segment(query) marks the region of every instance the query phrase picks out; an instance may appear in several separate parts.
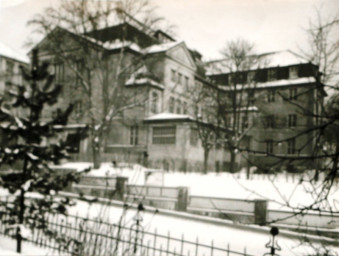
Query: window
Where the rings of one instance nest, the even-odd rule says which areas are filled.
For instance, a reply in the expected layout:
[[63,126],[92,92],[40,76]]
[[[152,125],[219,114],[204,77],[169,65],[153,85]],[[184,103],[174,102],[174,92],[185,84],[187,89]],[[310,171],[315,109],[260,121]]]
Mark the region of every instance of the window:
[[297,124],[297,115],[295,114],[290,114],[288,117],[288,127],[295,127]]
[[178,73],[178,81],[177,81],[180,86],[182,83],[182,74],[180,73]]
[[176,127],[174,126],[170,126],[168,127],[153,127],[153,132],[152,143],[155,144],[175,144],[176,142]]
[[187,108],[187,102],[183,102],[183,114],[187,114],[188,113]]
[[297,88],[290,88],[289,91],[289,99],[292,100],[297,99]]
[[6,74],[10,75],[14,73],[14,62],[13,62],[9,60],[7,60],[6,63]]
[[268,96],[267,94],[268,98],[268,102],[274,102],[275,100],[275,90],[268,90]]
[[291,139],[290,138],[287,142],[288,144],[287,153],[290,154],[295,154],[296,150],[295,143],[296,145],[295,140],[295,138]]
[[250,90],[249,92],[248,90],[248,104],[250,105],[254,105],[255,103],[255,94],[254,90]]
[[75,103],[74,107],[74,111],[75,115],[76,115],[78,116],[83,114],[83,104],[81,100],[77,100]]
[[178,99],[176,103],[176,112],[177,114],[181,114],[181,101]]
[[244,130],[248,128],[248,116],[246,115],[244,116],[242,116],[242,130]]
[[267,80],[270,81],[277,80],[277,70],[275,69],[269,69],[267,75],[268,75]]
[[274,149],[273,145],[273,141],[272,140],[268,140],[267,142],[266,140],[266,153],[271,154],[273,153],[273,147]]
[[153,91],[152,94],[151,108],[151,112],[154,113],[158,113],[158,102],[159,100],[158,93]]
[[172,69],[171,72],[171,81],[176,82],[177,78],[176,77],[176,71]]
[[131,126],[130,129],[130,144],[133,145],[138,145],[138,126]]
[[275,119],[274,115],[269,115],[267,116],[266,117],[266,128],[274,128],[275,126]]
[[75,66],[76,66],[76,70],[78,73],[76,74],[76,78],[75,85],[74,85],[77,89],[81,84],[81,76],[83,72],[83,62],[81,61],[76,61]]
[[295,67],[289,67],[289,77],[290,79],[297,78],[298,78],[299,74],[298,76],[298,72],[299,70],[297,66],[293,66]]
[[255,76],[255,72],[254,71],[250,71],[247,75],[247,83],[251,83],[254,82]]
[[68,134],[67,136],[66,143],[68,147],[68,150],[66,150],[70,153],[78,153],[80,148],[81,135],[77,133],[75,134]]
[[227,127],[231,127],[232,125],[232,117],[231,116],[227,116],[226,119],[226,125]]
[[189,88],[189,77],[185,76],[185,82],[186,90],[190,89]]
[[174,113],[174,108],[175,102],[174,101],[176,100],[172,97],[170,97],[169,102],[169,111],[170,113]]
[[64,64],[62,63],[58,63],[56,64],[55,65],[55,74],[56,82],[63,82],[64,80],[64,74],[65,76],[64,69]]
[[190,133],[190,145],[195,146],[197,145],[198,141],[198,130],[194,128],[191,128]]

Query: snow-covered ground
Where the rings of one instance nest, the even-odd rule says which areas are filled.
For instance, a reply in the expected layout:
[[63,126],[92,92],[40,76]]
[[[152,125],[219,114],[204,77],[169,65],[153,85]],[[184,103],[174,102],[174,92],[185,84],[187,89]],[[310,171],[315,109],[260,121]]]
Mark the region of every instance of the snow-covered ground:
[[[308,191],[310,184],[302,182],[301,184],[289,182],[282,178],[275,180],[261,179],[249,180],[236,178],[232,175],[225,173],[210,173],[206,175],[195,173],[190,173],[166,172],[161,179],[157,178],[154,179],[155,183],[160,181],[163,185],[175,187],[180,186],[185,186],[189,188],[192,195],[220,197],[244,199],[252,199],[265,198],[275,202],[270,204],[268,208],[283,208],[287,201],[288,203],[295,206],[306,205],[312,202],[313,198]],[[158,234],[166,235],[169,231],[171,237],[175,237],[180,239],[182,235],[188,240],[195,242],[198,236],[200,243],[211,244],[212,239],[215,247],[227,248],[229,244],[231,250],[243,252],[245,246],[247,253],[254,255],[261,255],[269,251],[265,246],[270,237],[268,228],[263,228],[263,230],[257,230],[228,225],[206,223],[190,219],[189,217],[179,218],[171,216],[146,212],[144,215],[143,225],[146,231],[152,232],[157,229]],[[112,223],[117,223],[122,214],[122,208],[111,206],[104,206],[100,204],[89,204],[78,200],[77,205],[69,209],[70,214],[77,214],[84,217],[95,218],[100,217]],[[129,178],[129,184],[136,184],[140,185],[145,184],[145,176],[146,169],[140,166],[136,165],[131,168],[127,167],[123,168],[113,168],[111,164],[103,164],[99,170],[91,170],[87,175],[100,176],[124,176]],[[283,250],[280,254],[285,256],[292,255],[305,255],[312,254],[313,250],[310,246],[304,245],[300,245],[300,240],[290,238],[286,236],[278,236],[279,244]],[[331,207],[339,208],[339,198],[338,185],[336,184],[332,192],[329,196],[329,200]],[[87,163],[69,163],[62,166],[64,168],[75,168],[80,171],[91,165]],[[132,224],[135,214],[135,210],[128,210],[125,218],[124,225],[128,226]],[[3,250],[14,251],[13,248],[4,247],[0,245]],[[6,190],[0,190],[0,194],[6,194]],[[153,175],[159,175],[159,172],[155,171]],[[152,179],[152,175],[148,178],[148,182]],[[339,251],[339,247],[333,249]]]
[[59,255],[55,252],[44,248],[41,248],[32,244],[27,242],[23,242],[22,245],[22,253],[16,253],[16,240],[0,235],[0,256],[17,256],[21,255],[22,256],[54,256]]
[[[301,207],[311,205],[314,201],[316,195],[310,191],[321,191],[321,183],[313,184],[307,182],[307,178],[303,178],[303,182],[299,182],[301,177],[283,174],[276,176],[255,175],[254,179],[246,180],[244,173],[237,174],[221,173],[210,173],[206,174],[196,173],[163,172],[163,177],[153,179],[158,181],[162,181],[164,186],[176,187],[181,186],[189,187],[190,195],[230,198],[239,199],[265,199],[270,200],[269,209],[288,209],[287,205],[294,207]],[[118,175],[127,177],[129,184],[141,185],[145,184],[145,172],[148,170],[137,164],[130,168],[128,167],[122,168],[113,168],[109,162],[101,165],[100,169],[91,171],[88,175],[101,176],[116,176]],[[326,201],[320,206],[327,209],[331,208],[334,211],[339,211],[339,188],[338,183],[335,183]],[[80,170],[90,166],[90,163],[67,163],[62,167],[73,168]],[[159,171],[154,174],[159,176]],[[158,182],[154,185],[162,185]]]
[[[145,231],[152,232],[156,230],[158,234],[168,235],[170,231],[170,236],[180,239],[183,235],[189,241],[195,242],[198,236],[199,243],[210,245],[212,240],[214,246],[226,249],[228,245],[231,250],[239,252],[244,252],[244,247],[246,247],[246,253],[253,255],[262,255],[269,251],[264,245],[270,240],[269,227],[259,228],[250,228],[228,225],[226,220],[224,226],[222,223],[216,224],[206,223],[191,219],[188,216],[179,218],[174,216],[162,215],[160,209],[160,213],[150,212],[143,213],[143,224]],[[70,213],[89,218],[101,218],[111,223],[117,223],[123,212],[122,207],[111,206],[107,206],[95,203],[91,204],[84,202],[77,201],[77,205],[70,209]],[[294,255],[311,255],[315,252],[312,247],[306,244],[301,244],[302,238],[289,238],[288,236],[278,235],[278,242],[282,249],[280,254],[285,256]],[[134,223],[136,211],[131,209],[126,212],[123,225],[128,227]],[[315,243],[311,243],[315,247],[320,249],[323,245]],[[339,250],[339,247],[331,247],[327,246],[328,249]],[[148,244],[147,237],[143,243]],[[153,244],[152,240],[149,244]],[[162,246],[165,248],[166,244]]]

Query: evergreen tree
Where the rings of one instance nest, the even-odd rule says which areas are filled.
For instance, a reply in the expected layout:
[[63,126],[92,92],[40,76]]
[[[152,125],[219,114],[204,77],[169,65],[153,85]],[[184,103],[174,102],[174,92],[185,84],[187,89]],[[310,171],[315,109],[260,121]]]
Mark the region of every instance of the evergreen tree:
[[[1,185],[16,196],[14,201],[8,202],[3,206],[10,216],[9,224],[16,229],[17,247],[17,252],[21,252],[21,244],[24,228],[40,228],[45,230],[44,217],[46,212],[66,214],[66,206],[70,203],[70,199],[54,200],[54,195],[69,183],[78,181],[80,174],[70,173],[60,173],[50,168],[51,164],[56,164],[62,159],[67,157],[68,146],[65,139],[58,135],[62,131],[55,126],[65,125],[72,110],[72,104],[63,110],[57,109],[57,115],[44,120],[42,114],[46,106],[54,107],[62,90],[62,86],[53,82],[55,76],[48,72],[48,63],[39,64],[37,49],[33,53],[31,70],[21,67],[23,77],[25,81],[24,85],[12,85],[10,91],[1,99],[0,118],[0,126],[2,133],[2,143],[0,147],[0,165],[10,167],[9,171],[1,172]],[[41,196],[27,199],[27,192],[38,192]]]

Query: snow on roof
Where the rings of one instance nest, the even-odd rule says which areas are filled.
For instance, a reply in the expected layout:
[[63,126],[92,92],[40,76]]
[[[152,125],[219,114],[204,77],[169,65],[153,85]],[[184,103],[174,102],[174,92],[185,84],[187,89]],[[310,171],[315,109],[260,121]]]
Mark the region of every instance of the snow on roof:
[[126,86],[137,85],[149,84],[152,85],[161,89],[164,89],[164,86],[161,84],[149,78],[138,78],[132,77],[128,79],[125,84]]
[[155,114],[155,115],[149,117],[144,119],[145,121],[166,120],[176,120],[178,119],[183,120],[190,119],[188,120],[193,120],[193,118],[191,116],[182,114],[177,114],[164,112],[164,113]]
[[29,63],[29,58],[24,54],[19,53],[19,52],[12,49],[4,44],[0,42],[0,56],[3,56],[9,58],[25,63]]
[[127,47],[135,51],[140,52],[141,49],[140,48],[137,44],[129,41],[122,41],[117,39],[117,40],[109,42],[109,41],[106,42],[102,44],[103,47],[108,50],[112,50],[119,49],[125,47]]
[[[294,85],[304,84],[315,83],[316,81],[317,80],[313,77],[302,77],[304,78],[288,79],[278,80],[265,82],[261,83],[256,83],[258,84],[248,86],[246,85],[238,85],[236,86],[237,90],[245,89],[250,88],[256,89],[260,88],[275,87],[289,86]],[[233,90],[234,87],[220,86],[219,87],[219,88],[224,90],[227,91]]]
[[288,66],[300,64],[304,64],[310,62],[305,59],[289,50],[287,50],[285,51],[273,52],[263,56],[264,59],[267,60],[267,67],[286,66]]
[[153,45],[149,47],[144,49],[144,52],[150,54],[150,53],[154,53],[163,52],[168,50],[184,42],[182,42],[174,41],[176,42],[172,42],[161,44],[159,44]]
[[[283,51],[267,53],[262,54],[253,56],[253,61],[250,62],[256,62],[251,65],[247,64],[251,67],[245,69],[247,70],[253,70],[267,68],[283,66],[287,66],[310,63],[307,60],[289,50],[285,50],[287,51]],[[208,62],[206,66],[207,70],[207,75],[215,75],[220,74],[229,73],[235,70],[232,62],[226,59],[217,60]]]
[[54,125],[53,128],[56,129],[74,129],[81,128],[85,128],[88,126],[85,124],[68,124],[66,125]]

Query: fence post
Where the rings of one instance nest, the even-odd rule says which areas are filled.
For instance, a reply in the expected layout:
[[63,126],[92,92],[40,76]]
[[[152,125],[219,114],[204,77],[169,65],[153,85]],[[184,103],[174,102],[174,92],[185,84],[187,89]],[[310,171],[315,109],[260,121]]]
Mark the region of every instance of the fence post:
[[116,188],[115,199],[123,201],[124,199],[124,194],[126,190],[126,187],[128,178],[127,177],[123,177],[120,176],[116,177]]
[[179,211],[185,211],[187,210],[188,198],[188,188],[186,187],[177,187],[178,194],[177,195],[177,199],[176,210]]
[[254,210],[254,224],[263,225],[265,225],[267,216],[267,200],[257,199],[258,200],[254,200],[255,205]]

